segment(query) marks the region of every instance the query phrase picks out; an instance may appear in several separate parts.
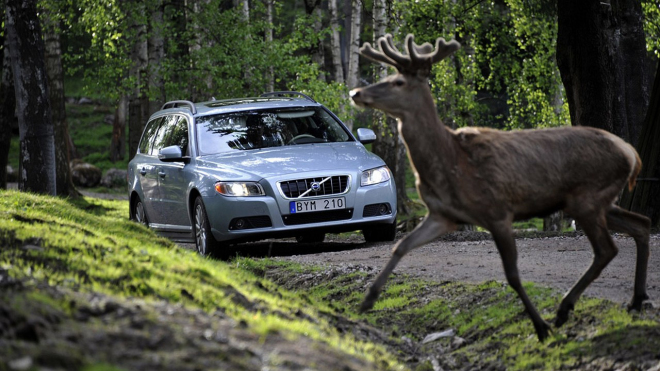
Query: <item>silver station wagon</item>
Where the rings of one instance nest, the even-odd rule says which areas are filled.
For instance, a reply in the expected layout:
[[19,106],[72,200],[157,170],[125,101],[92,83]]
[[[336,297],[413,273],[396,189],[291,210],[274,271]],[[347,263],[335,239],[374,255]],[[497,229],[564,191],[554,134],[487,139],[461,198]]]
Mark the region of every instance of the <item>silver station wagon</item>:
[[187,101],[168,102],[150,118],[144,130],[137,153],[128,166],[130,218],[175,241],[195,243],[200,254],[223,254],[231,244],[268,238],[295,237],[300,243],[318,243],[324,240],[325,234],[361,230],[366,241],[391,241],[395,238],[396,190],[390,171],[379,157],[367,151],[363,145],[377,138],[372,130],[363,128],[357,129],[357,140],[332,112],[306,95],[295,92],[275,92],[252,98],[221,100],[198,103]]

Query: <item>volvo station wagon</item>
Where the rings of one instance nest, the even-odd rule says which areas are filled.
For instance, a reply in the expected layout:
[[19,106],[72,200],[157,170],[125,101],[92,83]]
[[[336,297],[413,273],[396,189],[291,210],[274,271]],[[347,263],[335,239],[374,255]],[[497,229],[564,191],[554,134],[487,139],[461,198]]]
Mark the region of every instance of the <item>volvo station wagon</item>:
[[130,218],[177,242],[195,243],[200,254],[223,253],[229,245],[270,238],[295,238],[302,243],[318,243],[323,241],[326,234],[361,230],[366,241],[390,241],[395,238],[397,205],[395,185],[390,171],[382,160],[363,146],[375,140],[374,131],[364,128],[357,129],[357,139],[332,112],[306,95],[295,92],[275,92],[252,98],[216,100],[206,102],[174,101],[166,103],[161,110],[151,116],[145,127],[137,153],[128,166]]

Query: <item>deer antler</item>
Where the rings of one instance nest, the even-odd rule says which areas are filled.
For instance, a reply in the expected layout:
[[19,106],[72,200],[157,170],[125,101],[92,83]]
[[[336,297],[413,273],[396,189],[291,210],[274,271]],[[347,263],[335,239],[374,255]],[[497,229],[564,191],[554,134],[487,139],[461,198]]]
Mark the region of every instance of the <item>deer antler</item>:
[[425,43],[421,45],[414,44],[414,36],[411,34],[407,35],[405,45],[407,55],[400,52],[393,43],[392,35],[388,34],[376,40],[381,50],[379,51],[373,48],[369,43],[365,43],[360,50],[360,54],[367,58],[380,63],[388,64],[396,68],[400,73],[407,74],[415,74],[427,77],[430,75],[431,66],[445,58],[460,48],[460,43],[454,40],[446,42],[444,38],[437,38],[435,46],[435,51],[431,43]]

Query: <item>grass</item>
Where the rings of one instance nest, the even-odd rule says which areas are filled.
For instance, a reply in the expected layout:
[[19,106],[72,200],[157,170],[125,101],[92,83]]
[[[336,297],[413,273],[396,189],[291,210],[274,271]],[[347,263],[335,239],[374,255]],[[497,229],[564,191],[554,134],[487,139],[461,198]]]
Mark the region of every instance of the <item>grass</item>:
[[[341,334],[299,294],[283,290],[271,282],[257,277],[250,272],[224,262],[203,258],[192,251],[182,249],[166,239],[155,236],[152,231],[128,220],[128,203],[119,201],[107,201],[87,198],[75,201],[12,191],[0,191],[0,269],[5,270],[15,279],[27,282],[44,283],[77,292],[97,292],[121,299],[138,298],[149,301],[164,300],[211,312],[220,309],[237,322],[244,323],[259,336],[277,334],[286,338],[306,337],[311,341],[322,342],[344,353],[359,357],[375,364],[384,364],[391,369],[401,368],[397,360],[388,354],[382,346],[359,340],[349,334]],[[30,293],[23,298],[34,307],[42,306],[48,299]],[[49,307],[61,307],[61,303],[49,302]]]
[[[553,370],[567,368],[585,368],[602,369],[597,365],[629,365],[630,369],[640,369],[657,364],[657,351],[660,347],[660,320],[657,309],[644,315],[628,313],[620,306],[601,299],[581,298],[577,303],[574,315],[562,328],[556,329],[544,344],[537,340],[533,327],[516,294],[509,286],[492,280],[479,285],[456,282],[433,283],[398,275],[391,276],[373,311],[358,315],[355,311],[362,299],[365,285],[373,280],[373,276],[365,273],[330,273],[304,286],[297,287],[288,283],[301,281],[294,277],[308,277],[304,266],[267,259],[256,260],[242,259],[240,265],[256,272],[269,272],[269,276],[275,276],[290,289],[309,295],[312,301],[323,303],[356,320],[365,321],[389,333],[396,349],[406,349],[404,337],[416,343],[415,357],[422,360],[426,354],[436,357],[445,369]],[[526,282],[525,289],[544,318],[551,322],[561,297],[558,292]],[[454,347],[451,337],[427,344],[418,343],[427,335],[453,328],[459,337],[467,339],[466,345]],[[430,362],[420,361],[416,369],[433,369]],[[319,272],[319,267],[310,267],[310,272]],[[402,353],[401,358],[412,357]]]

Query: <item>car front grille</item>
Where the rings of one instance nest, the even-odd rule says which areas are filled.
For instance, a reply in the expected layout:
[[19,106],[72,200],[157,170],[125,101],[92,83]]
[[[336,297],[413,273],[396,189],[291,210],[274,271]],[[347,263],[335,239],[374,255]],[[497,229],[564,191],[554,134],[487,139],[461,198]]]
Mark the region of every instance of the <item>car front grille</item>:
[[353,209],[343,209],[341,210],[336,210],[295,214],[282,215],[284,225],[296,225],[317,223],[351,219],[353,214]]
[[[320,177],[283,181],[278,183],[280,190],[285,197],[290,199],[322,196],[342,194],[347,192],[349,183],[349,175],[342,175],[340,176]],[[313,184],[318,185],[318,188],[314,189]]]

